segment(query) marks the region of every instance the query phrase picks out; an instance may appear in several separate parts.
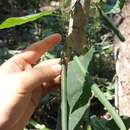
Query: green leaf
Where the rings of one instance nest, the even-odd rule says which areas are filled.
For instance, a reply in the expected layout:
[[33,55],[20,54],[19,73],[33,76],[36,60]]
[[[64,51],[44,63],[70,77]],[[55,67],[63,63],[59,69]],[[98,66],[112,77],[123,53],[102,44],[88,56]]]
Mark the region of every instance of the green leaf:
[[115,4],[110,5],[106,4],[103,6],[105,13],[109,14],[113,13],[114,14],[120,13],[122,8],[123,8],[125,1],[126,0],[116,0]]
[[125,1],[126,0],[116,0],[116,2],[112,9],[107,13],[111,14],[109,13],[115,13],[113,14],[117,13],[121,13],[120,12],[124,5]]
[[[94,130],[110,130],[107,126],[106,125],[106,124],[108,121],[104,119],[99,119],[94,115],[90,117],[90,123],[93,129]],[[112,130],[116,130],[114,129],[110,129]]]
[[[94,115],[90,117],[90,123],[93,129],[94,130],[119,130],[119,128],[113,119],[109,120],[103,119],[104,118],[100,119]],[[125,124],[127,129],[128,130],[130,127],[130,122],[129,124],[130,120],[130,117],[121,117],[121,118]]]
[[89,124],[86,129],[87,130],[92,130],[91,126]]
[[[110,130],[119,130],[118,126],[116,125],[113,119],[108,121],[107,120],[106,126],[110,128]],[[125,124],[127,130],[130,128],[130,117],[123,116],[121,117],[123,121]]]
[[91,96],[91,90],[89,89],[93,89],[92,90],[99,100],[105,107],[111,115],[121,130],[126,130],[126,128],[123,122],[119,116],[100,90],[96,85],[92,83],[92,80],[89,74],[88,69],[88,68],[93,56],[93,54],[95,51],[96,50],[92,47],[86,55],[78,57],[76,56],[74,57],[72,62],[68,65],[67,80],[67,95],[70,112],[69,110],[69,129],[67,130],[73,130],[77,127],[81,120],[83,116],[86,111],[89,111]]
[[[91,60],[92,60],[93,54],[95,51],[94,47],[92,47],[89,51],[88,53],[83,56],[80,56],[79,59],[76,55],[73,60],[73,61],[69,63],[68,67],[67,76],[67,95],[69,107],[69,130],[74,130],[75,128],[78,124],[82,118],[86,110],[89,109],[90,104],[91,90],[91,84],[92,84],[88,71],[88,67]],[[86,82],[87,80],[88,84],[86,84]]]
[[6,19],[1,25],[0,23],[0,29],[3,29],[13,27],[19,25],[25,24],[25,23],[33,21],[38,19],[44,16],[46,16],[53,15],[52,11],[45,11],[47,12],[42,12],[30,15],[29,15],[22,17],[14,17]]
[[72,113],[69,114],[69,124],[68,122],[69,126],[68,130],[74,130],[79,124],[83,116],[86,111],[89,111],[90,103],[90,98],[89,101],[86,103],[87,104],[79,108]]

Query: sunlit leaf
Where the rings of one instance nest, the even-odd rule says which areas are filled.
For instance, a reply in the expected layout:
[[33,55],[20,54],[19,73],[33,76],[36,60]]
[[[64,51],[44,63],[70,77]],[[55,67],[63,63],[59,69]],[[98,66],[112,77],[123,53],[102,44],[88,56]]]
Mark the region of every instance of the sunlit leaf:
[[34,14],[21,17],[12,17],[7,19],[2,23],[0,25],[0,29],[3,29],[13,27],[19,25],[25,24],[25,23],[33,21],[45,16],[48,16],[54,14],[50,11],[46,11],[48,12],[42,12]]

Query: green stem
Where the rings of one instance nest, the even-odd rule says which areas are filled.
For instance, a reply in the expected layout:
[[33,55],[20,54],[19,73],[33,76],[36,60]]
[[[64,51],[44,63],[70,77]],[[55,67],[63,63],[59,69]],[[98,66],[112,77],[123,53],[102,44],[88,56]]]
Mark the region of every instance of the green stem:
[[126,130],[126,128],[123,122],[117,113],[114,108],[109,102],[101,91],[96,84],[92,85],[91,90],[92,88],[92,90],[99,100],[106,108],[111,115],[112,117],[115,121],[118,127],[122,130]]
[[121,41],[124,42],[125,40],[125,38],[115,25],[104,12],[98,5],[96,5],[98,10],[100,14],[103,18],[108,26],[111,27],[111,28]]
[[61,118],[62,126],[62,130],[67,130],[68,128],[68,123],[67,116],[68,118],[67,104],[67,80],[66,71],[66,67],[63,63],[62,65],[62,69],[61,80],[61,100],[62,98],[61,105]]

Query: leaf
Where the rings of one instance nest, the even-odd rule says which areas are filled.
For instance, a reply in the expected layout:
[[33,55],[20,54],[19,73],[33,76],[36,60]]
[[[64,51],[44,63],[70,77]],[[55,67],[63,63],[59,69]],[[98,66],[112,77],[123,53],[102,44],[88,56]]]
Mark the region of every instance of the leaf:
[[[110,130],[118,130],[118,127],[115,123],[113,119],[108,121],[107,120],[106,126],[110,128]],[[127,129],[128,130],[130,127],[130,117],[123,116],[121,117],[123,121],[124,122]]]
[[68,122],[69,126],[68,130],[74,130],[80,122],[84,114],[88,109],[89,111],[90,104],[90,100],[86,103],[87,104],[79,108],[69,115],[69,124]]
[[[104,119],[99,119],[94,115],[90,117],[90,123],[93,129],[94,130],[110,130],[106,125],[106,124],[108,121]],[[112,128],[111,130],[113,130]],[[115,130],[115,129],[114,128],[114,130]]]
[[88,71],[88,67],[91,60],[92,60],[93,54],[95,50],[92,46],[88,53],[83,56],[80,56],[79,59],[76,55],[73,60],[73,61],[69,63],[68,67],[67,76],[67,97],[70,111],[69,112],[69,130],[74,130],[76,126],[77,126],[79,122],[82,118],[86,110],[89,109],[90,104],[91,90],[91,82],[87,82],[89,83],[87,85],[85,81],[91,81],[90,78]]
[[79,57],[75,56],[72,62],[68,65],[67,80],[67,95],[70,112],[69,110],[69,121],[68,126],[69,124],[69,129],[67,130],[73,130],[77,127],[83,116],[86,111],[89,111],[91,96],[91,89],[100,101],[106,108],[113,118],[121,130],[126,130],[126,128],[124,124],[119,116],[100,90],[96,85],[92,83],[92,80],[89,74],[88,69],[91,59],[92,61],[93,54],[95,51],[96,50],[92,47],[86,55],[82,56]]
[[125,1],[126,0],[116,0],[116,2],[112,9],[107,13],[111,14],[109,13],[115,13],[113,14],[117,13],[121,13],[120,12],[124,5]]
[[21,17],[14,17],[6,19],[1,25],[0,23],[0,29],[3,29],[13,27],[19,25],[25,24],[25,23],[33,21],[38,19],[44,16],[48,16],[54,14],[50,11],[46,11],[48,12],[42,12],[34,14]]
[[115,14],[120,13],[122,8],[123,8],[125,1],[126,0],[116,0],[115,4],[110,5],[106,4],[105,4],[103,8],[104,8],[104,10],[107,14],[111,14],[111,13]]
[[[94,115],[95,116],[91,116],[90,119],[90,123],[93,129],[94,130],[119,130],[118,126],[117,125],[113,119],[109,120],[104,119],[100,119]],[[129,124],[130,120],[130,117],[121,117],[126,126],[127,130],[130,128],[130,122]]]

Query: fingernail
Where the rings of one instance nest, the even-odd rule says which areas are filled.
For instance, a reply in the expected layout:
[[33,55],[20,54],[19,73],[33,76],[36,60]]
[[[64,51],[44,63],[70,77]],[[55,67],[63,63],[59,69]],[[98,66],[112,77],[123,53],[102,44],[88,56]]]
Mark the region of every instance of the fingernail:
[[59,64],[55,64],[57,65],[52,65],[51,67],[53,70],[54,71],[58,74],[62,73],[61,72],[61,65]]

